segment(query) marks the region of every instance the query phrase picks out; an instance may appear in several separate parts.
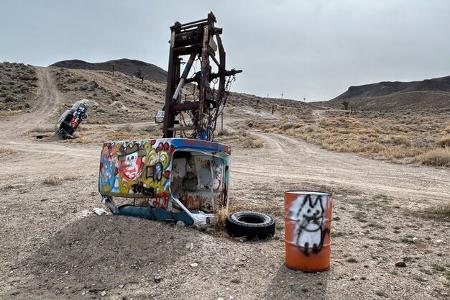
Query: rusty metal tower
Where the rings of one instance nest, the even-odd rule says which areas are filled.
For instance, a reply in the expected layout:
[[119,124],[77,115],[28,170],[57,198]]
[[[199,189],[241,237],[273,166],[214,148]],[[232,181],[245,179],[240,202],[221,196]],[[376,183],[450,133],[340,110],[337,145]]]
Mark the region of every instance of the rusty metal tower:
[[[218,117],[225,104],[228,93],[227,86],[234,75],[243,71],[233,69],[228,71],[225,67],[226,55],[221,38],[222,28],[215,27],[216,18],[211,11],[207,18],[200,20],[183,24],[176,22],[171,28],[171,34],[167,82],[165,99],[164,114],[159,113],[160,121],[163,121],[163,133],[166,138],[174,137],[178,134],[183,137],[212,140]],[[195,62],[200,65],[200,71],[190,72]],[[192,90],[192,94],[185,93],[184,100],[181,94],[188,90]],[[181,73],[181,68],[184,63],[184,69]],[[188,57],[187,62],[182,60]]]

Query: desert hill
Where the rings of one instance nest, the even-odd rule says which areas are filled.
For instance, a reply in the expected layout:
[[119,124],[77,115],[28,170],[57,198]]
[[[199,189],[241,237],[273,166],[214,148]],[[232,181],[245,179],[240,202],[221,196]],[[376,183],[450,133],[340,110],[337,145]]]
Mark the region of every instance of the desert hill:
[[[334,107],[343,107],[342,102],[347,101],[350,105],[357,109],[364,110],[385,111],[408,110],[438,109],[438,110],[450,108],[450,76],[428,79],[420,81],[402,82],[397,81],[393,82],[388,81],[358,86],[350,86],[347,91],[329,101],[328,104]],[[327,102],[322,102],[322,104],[327,104]]]
[[28,109],[33,105],[34,93],[37,86],[37,78],[35,70],[32,66],[19,63],[13,63],[5,62],[0,64],[0,115],[3,113],[7,113]]
[[123,58],[124,59],[112,60],[104,62],[95,63],[91,63],[81,60],[65,60],[57,62],[50,66],[59,67],[71,69],[83,69],[87,70],[108,71],[112,71],[114,66],[115,70],[122,73],[133,76],[140,72],[143,75],[144,79],[150,80],[161,81],[166,81],[167,72],[161,68],[155,65],[138,60],[134,60]]

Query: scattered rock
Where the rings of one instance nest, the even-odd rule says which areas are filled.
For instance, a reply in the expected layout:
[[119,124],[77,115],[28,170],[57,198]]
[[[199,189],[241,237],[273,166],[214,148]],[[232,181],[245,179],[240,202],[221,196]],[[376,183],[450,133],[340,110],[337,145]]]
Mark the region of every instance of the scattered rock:
[[158,275],[155,275],[154,278],[154,282],[156,283],[160,283],[162,280],[162,276]]
[[190,266],[193,267],[197,267],[198,265],[198,263],[194,262],[195,263],[191,263]]
[[101,208],[94,208],[93,210],[95,214],[98,214],[96,215],[100,216],[104,214],[107,214],[107,211],[105,209]]
[[103,291],[99,294],[103,297],[106,296],[107,292],[105,291]]
[[394,264],[396,265],[394,266],[399,267],[406,267],[406,263],[404,261],[400,261]]
[[233,278],[231,281],[231,283],[239,284],[241,282],[240,278]]

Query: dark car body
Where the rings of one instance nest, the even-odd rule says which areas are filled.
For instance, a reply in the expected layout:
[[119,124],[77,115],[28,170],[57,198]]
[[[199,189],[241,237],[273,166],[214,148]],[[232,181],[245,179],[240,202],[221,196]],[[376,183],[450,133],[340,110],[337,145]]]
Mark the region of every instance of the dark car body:
[[88,115],[87,114],[88,109],[88,105],[86,100],[81,100],[74,103],[72,107],[64,112],[61,116],[56,126],[56,132],[58,136],[64,139],[73,138],[73,135],[78,127],[82,121],[87,119]]

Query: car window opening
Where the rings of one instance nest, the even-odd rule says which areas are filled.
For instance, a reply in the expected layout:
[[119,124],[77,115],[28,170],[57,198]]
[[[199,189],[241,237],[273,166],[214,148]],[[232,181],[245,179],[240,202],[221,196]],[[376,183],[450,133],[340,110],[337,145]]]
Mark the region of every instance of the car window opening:
[[225,200],[226,186],[224,185],[225,169],[225,162],[220,158],[212,155],[194,151],[175,151],[173,158],[172,172],[170,185],[172,196],[178,199],[184,206],[190,210],[200,210],[206,212],[211,212],[215,211],[220,207],[224,205]]

